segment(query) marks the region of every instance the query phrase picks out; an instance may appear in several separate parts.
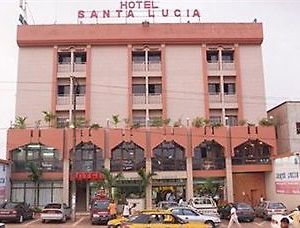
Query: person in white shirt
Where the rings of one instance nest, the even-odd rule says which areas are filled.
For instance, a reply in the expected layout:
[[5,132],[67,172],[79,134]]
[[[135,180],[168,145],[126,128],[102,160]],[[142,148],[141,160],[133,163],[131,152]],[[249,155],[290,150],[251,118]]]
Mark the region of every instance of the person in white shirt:
[[241,227],[240,222],[239,224],[236,208],[233,206],[235,205],[231,205],[232,207],[230,213],[230,217],[231,215],[230,220],[228,226],[228,228],[230,228],[232,225],[234,223],[238,225],[238,227]]
[[128,218],[130,214],[130,209],[128,203],[129,202],[126,202],[123,209],[123,217]]
[[182,197],[180,197],[179,204],[178,202],[179,206],[183,206],[183,202],[184,202]]

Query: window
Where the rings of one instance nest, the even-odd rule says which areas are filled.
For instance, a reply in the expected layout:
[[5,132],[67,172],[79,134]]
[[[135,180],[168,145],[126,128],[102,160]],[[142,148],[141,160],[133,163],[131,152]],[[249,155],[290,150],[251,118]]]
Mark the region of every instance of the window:
[[69,125],[69,119],[66,117],[57,117],[56,121],[57,127],[57,128],[61,128],[68,127]]
[[237,116],[233,115],[228,115],[224,118],[227,118],[227,122],[226,125],[231,126],[237,126],[238,122]]
[[161,56],[160,51],[149,51],[148,54],[148,60],[150,64],[153,63],[160,63],[161,59]]
[[75,52],[74,55],[74,63],[77,64],[85,64],[86,62],[86,53],[84,52]]
[[132,85],[132,93],[135,94],[145,94],[146,92],[146,85],[144,84],[136,84]]
[[149,94],[161,94],[162,90],[162,85],[160,84],[149,84],[148,86]]
[[218,52],[217,50],[215,51],[207,51],[206,58],[207,56],[207,62],[210,63],[217,63],[219,58],[218,57]]
[[58,91],[57,89],[58,95],[59,96],[69,96],[70,94],[70,86],[68,85],[58,85]]
[[164,141],[153,150],[154,156],[152,159],[152,169],[155,171],[165,171],[182,170],[186,170],[186,161],[184,148],[179,145],[173,141]]
[[134,125],[145,126],[146,122],[146,117],[144,116],[133,116],[133,123]]
[[224,94],[228,95],[232,95],[236,93],[235,84],[236,83],[224,83]]
[[233,63],[234,57],[234,52],[230,50],[231,51],[222,51],[222,61],[225,63]]
[[78,85],[74,88],[76,88],[76,94],[77,96],[81,96],[85,95],[85,90],[86,86],[84,85]]
[[123,142],[120,144],[112,150],[111,167],[111,171],[136,171],[140,169],[145,167],[144,151],[145,150],[132,142]]
[[216,95],[220,93],[220,84],[218,83],[209,83],[208,86],[208,90],[210,95]]
[[210,119],[211,124],[214,124],[212,125],[216,124],[220,124],[221,122],[221,116],[211,116]]
[[145,63],[145,52],[143,51],[139,52],[133,52],[132,55],[132,62],[135,63]]
[[299,134],[300,134],[300,122],[297,122],[296,125],[296,133]]

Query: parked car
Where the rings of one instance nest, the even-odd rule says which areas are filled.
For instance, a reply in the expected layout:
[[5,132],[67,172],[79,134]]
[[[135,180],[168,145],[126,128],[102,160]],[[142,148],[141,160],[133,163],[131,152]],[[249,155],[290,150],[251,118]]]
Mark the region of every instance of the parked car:
[[110,219],[112,219],[109,212],[108,208],[110,201],[107,199],[97,199],[93,201],[91,205],[90,216],[92,225],[93,224],[107,224]]
[[218,209],[215,201],[210,197],[194,197],[189,201],[188,205],[196,210],[196,211],[205,215],[210,215],[219,216],[218,211]]
[[[255,218],[255,214],[254,210],[251,205],[241,202],[239,203],[233,203],[233,205],[236,209],[237,211],[238,220],[242,222],[242,221],[249,222],[253,222]],[[219,211],[221,218],[226,219],[230,219],[230,213],[232,206],[232,204],[228,204],[219,210]]]
[[24,202],[6,202],[0,205],[0,220],[3,221],[13,221],[21,223],[25,220],[34,218],[33,217],[33,211],[30,207],[30,205]]
[[286,218],[288,219],[290,224],[293,224],[293,220],[291,216],[289,215],[283,215],[275,214],[277,215],[272,215],[271,218],[271,227],[274,228],[280,228],[280,223],[282,218]]
[[157,208],[160,209],[166,210],[173,207],[177,207],[178,205],[178,203],[174,201],[161,201],[157,204]]
[[197,212],[191,208],[187,207],[175,207],[169,209],[172,213],[172,214],[177,216],[185,221],[190,222],[200,222],[204,223],[208,225],[208,227],[213,227],[213,228],[217,226],[221,223],[220,217],[216,216],[204,215],[200,213]]
[[285,215],[287,214],[287,210],[286,206],[282,203],[281,202],[263,201],[265,202],[261,202],[255,209],[255,213],[257,217],[261,217],[265,219],[266,220],[271,219],[272,215],[280,214]]
[[42,211],[41,214],[42,223],[44,223],[48,221],[59,221],[66,222],[67,220],[67,219],[71,218],[71,208],[69,207],[64,203],[50,203],[52,204],[47,204]]
[[177,216],[172,214],[172,212],[165,210],[154,210],[143,213],[142,213],[136,216],[132,216],[127,220],[122,222],[120,227],[133,228],[153,227],[166,228],[178,227],[185,228],[205,228],[210,227],[206,224],[202,223],[187,222],[183,220]]
[[0,228],[5,228],[5,224],[4,223],[0,223]]

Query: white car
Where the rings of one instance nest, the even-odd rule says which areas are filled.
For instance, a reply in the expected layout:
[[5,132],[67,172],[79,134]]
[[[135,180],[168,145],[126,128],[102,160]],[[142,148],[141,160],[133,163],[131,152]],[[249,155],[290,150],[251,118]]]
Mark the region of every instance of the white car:
[[289,221],[290,226],[292,223],[293,225],[293,220],[290,216],[290,213],[289,215],[285,215],[275,214],[277,215],[272,215],[271,220],[271,224],[272,228],[280,228],[280,222],[282,218],[287,218]]
[[52,203],[45,206],[41,213],[41,218],[43,223],[47,222],[45,221],[58,220],[64,222],[66,222],[71,216],[71,209],[66,204],[58,203]]
[[199,222],[204,223],[209,225],[209,227],[214,227],[218,226],[221,222],[220,217],[216,216],[208,215],[204,215],[200,213],[199,213],[191,208],[187,207],[175,207],[169,209],[172,213],[173,214],[188,222]]
[[217,206],[215,202],[212,198],[208,197],[193,197],[189,202],[189,206],[196,210],[198,212],[202,214],[207,215],[219,216]]

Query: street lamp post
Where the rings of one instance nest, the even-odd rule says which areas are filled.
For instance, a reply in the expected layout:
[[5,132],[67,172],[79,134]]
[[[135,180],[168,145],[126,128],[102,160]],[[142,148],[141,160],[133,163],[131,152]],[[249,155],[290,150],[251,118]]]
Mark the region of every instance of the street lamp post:
[[[70,76],[71,84],[74,87],[73,92],[73,101],[72,118],[73,136],[73,142],[72,157],[71,161],[72,167],[72,174],[73,174],[74,166],[74,161],[73,161],[76,151],[76,96],[78,89],[78,82],[75,76]],[[72,218],[73,221],[77,220],[76,219],[76,183],[75,176],[73,175],[71,189],[72,189],[71,200]],[[75,81],[76,85],[74,83]]]

